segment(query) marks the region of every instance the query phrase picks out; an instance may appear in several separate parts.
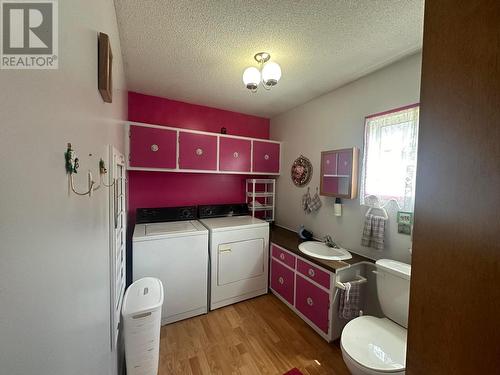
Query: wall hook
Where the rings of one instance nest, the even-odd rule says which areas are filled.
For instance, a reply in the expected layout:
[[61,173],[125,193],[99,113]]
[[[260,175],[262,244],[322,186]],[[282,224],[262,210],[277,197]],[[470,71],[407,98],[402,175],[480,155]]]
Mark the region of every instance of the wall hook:
[[92,194],[93,188],[95,184],[95,181],[93,181],[91,172],[89,170],[88,173],[88,190],[85,192],[80,192],[76,190],[74,186],[74,182],[73,173],[69,173],[69,181],[71,190],[76,194],[80,196],[84,196],[87,195],[90,197]]
[[[87,191],[81,192],[76,189],[74,185],[74,174],[78,173],[79,164],[79,160],[77,156],[76,151],[72,148],[72,144],[68,142],[67,149],[65,153],[65,165],[66,171],[68,175],[68,183],[70,191],[73,191],[76,195],[83,196],[88,195],[89,197],[92,196],[92,192],[98,190],[102,186],[109,188],[114,187],[117,179],[113,179],[109,184],[104,181],[104,177],[108,172],[104,161],[101,157],[98,164],[99,176],[99,185],[97,185],[93,178],[92,174],[90,170],[87,173],[88,186]],[[88,157],[92,157],[91,152]]]
[[106,184],[103,180],[103,176],[107,174],[107,169],[106,169],[104,160],[101,158],[99,162],[100,183],[101,184],[107,188],[111,188],[114,184],[115,186],[116,179],[113,179],[112,183],[110,184]]
[[107,168],[105,167],[105,163],[103,159],[101,158],[99,161],[99,185],[95,186],[93,189],[93,191],[95,191],[99,189],[102,186],[109,188],[113,186],[115,184],[115,180],[110,184],[106,184],[103,180],[103,176],[107,174]]
[[76,152],[72,147],[71,143],[67,143],[67,149],[65,153],[65,166],[68,177],[69,188],[77,195],[82,196],[88,195],[90,197],[94,189],[95,181],[93,180],[91,172],[89,170],[87,176],[88,184],[88,188],[86,192],[81,192],[76,189],[74,185],[74,179],[73,175],[78,173],[79,164],[79,160],[77,156]]

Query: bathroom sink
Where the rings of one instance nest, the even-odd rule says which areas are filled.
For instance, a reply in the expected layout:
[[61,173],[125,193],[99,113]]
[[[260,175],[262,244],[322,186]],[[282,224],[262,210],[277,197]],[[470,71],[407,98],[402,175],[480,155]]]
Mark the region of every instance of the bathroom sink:
[[347,250],[340,248],[333,248],[326,245],[325,243],[316,241],[307,241],[299,244],[299,250],[303,253],[312,257],[329,260],[342,260],[351,259],[352,255]]

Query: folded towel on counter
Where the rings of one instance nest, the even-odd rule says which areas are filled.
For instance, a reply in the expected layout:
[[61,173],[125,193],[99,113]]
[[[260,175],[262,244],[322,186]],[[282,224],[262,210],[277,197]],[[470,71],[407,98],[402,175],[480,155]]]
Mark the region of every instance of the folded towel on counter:
[[353,283],[345,282],[345,290],[340,290],[339,311],[339,316],[344,319],[349,320],[358,317],[360,313],[360,290],[361,284],[357,283]]
[[380,250],[384,250],[385,225],[386,219],[383,217],[369,214],[371,215],[367,215],[365,219],[361,242],[362,246],[371,247]]

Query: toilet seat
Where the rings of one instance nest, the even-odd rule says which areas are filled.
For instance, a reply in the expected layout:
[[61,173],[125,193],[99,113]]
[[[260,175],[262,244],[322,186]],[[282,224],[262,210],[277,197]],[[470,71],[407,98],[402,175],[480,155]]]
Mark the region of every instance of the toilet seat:
[[371,316],[362,316],[353,320],[346,325],[341,336],[341,345],[344,352],[359,365],[373,372],[380,373],[395,373],[404,371],[406,360],[406,345],[407,333],[406,329],[386,318],[378,318]]

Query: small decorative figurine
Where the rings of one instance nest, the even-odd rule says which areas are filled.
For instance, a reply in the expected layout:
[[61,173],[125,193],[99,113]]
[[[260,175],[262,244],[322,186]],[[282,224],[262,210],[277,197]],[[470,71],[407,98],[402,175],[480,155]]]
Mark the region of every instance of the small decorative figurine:
[[107,169],[106,169],[104,160],[101,158],[99,162],[99,171],[101,175],[105,174],[107,173]]
[[67,149],[65,153],[66,167],[66,172],[70,174],[77,173],[77,169],[79,168],[79,160],[76,156],[76,153],[72,148],[71,142],[67,144]]

